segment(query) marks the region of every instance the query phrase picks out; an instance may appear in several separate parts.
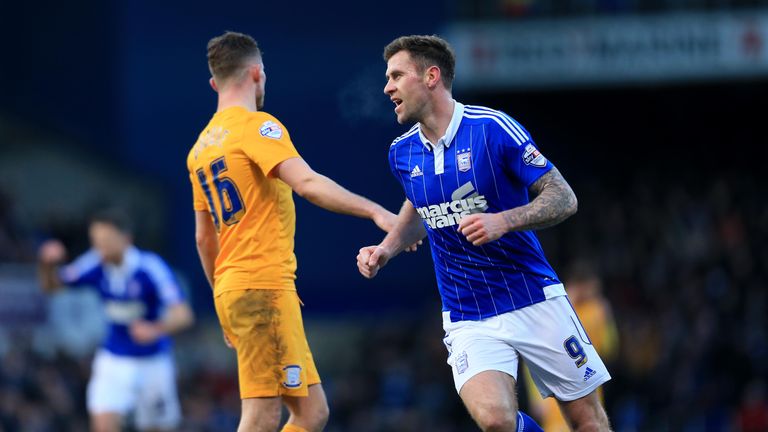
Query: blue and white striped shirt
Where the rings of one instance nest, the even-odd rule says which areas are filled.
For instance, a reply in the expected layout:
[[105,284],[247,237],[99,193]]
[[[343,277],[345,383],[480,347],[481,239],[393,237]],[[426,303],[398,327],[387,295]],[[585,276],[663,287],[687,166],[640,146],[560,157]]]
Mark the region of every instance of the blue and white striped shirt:
[[495,241],[478,247],[471,244],[458,230],[458,223],[463,216],[479,212],[497,213],[529,203],[528,188],[554,166],[540,153],[527,131],[517,122],[502,112],[479,106],[465,106],[455,101],[453,116],[444,136],[435,144],[430,143],[422,133],[418,124],[392,143],[389,154],[390,169],[402,185],[407,197],[423,220],[431,247],[438,287],[444,310],[449,312],[451,321],[480,320],[514,310],[565,294],[564,287],[551,267],[535,234],[530,231],[512,232]]
[[59,271],[60,278],[65,285],[74,286],[90,286],[97,289],[103,301],[109,326],[108,335],[102,346],[107,350],[118,355],[141,357],[169,351],[171,345],[169,336],[163,337],[151,344],[142,345],[133,341],[129,332],[129,324],[136,320],[156,321],[161,319],[165,308],[184,301],[183,293],[167,264],[156,254],[131,247],[125,251],[122,264],[117,266],[104,263],[96,250],[90,250]]

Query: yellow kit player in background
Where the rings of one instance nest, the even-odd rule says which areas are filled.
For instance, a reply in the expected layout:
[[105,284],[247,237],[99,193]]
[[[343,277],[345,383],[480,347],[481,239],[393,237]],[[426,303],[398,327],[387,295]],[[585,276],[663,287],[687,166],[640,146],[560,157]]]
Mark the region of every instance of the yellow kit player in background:
[[[609,303],[602,293],[602,283],[598,275],[592,266],[586,262],[576,262],[571,267],[565,280],[565,286],[575,311],[597,352],[607,362],[613,361],[618,352],[618,333]],[[562,416],[554,398],[542,399],[526,367],[524,371],[526,387],[528,391],[530,408],[531,412],[537,417],[542,428],[548,432],[566,432],[570,430]],[[601,387],[597,392],[602,402],[603,395]]]
[[298,154],[285,127],[273,116],[261,111],[264,101],[266,76],[261,54],[256,41],[248,35],[228,32],[208,42],[208,63],[212,76],[210,84],[218,94],[217,111],[188,155],[187,163],[193,188],[197,245],[203,268],[214,292],[216,310],[228,345],[236,349],[242,408],[239,432],[276,431],[280,422],[282,402],[287,406],[290,416],[283,432],[322,431],[328,416],[327,402],[305,335],[294,281],[297,263],[294,253],[295,214],[292,191],[319,206],[331,211],[371,219],[381,228],[388,231],[395,224],[396,216],[375,203],[348,191],[330,179],[313,171]]

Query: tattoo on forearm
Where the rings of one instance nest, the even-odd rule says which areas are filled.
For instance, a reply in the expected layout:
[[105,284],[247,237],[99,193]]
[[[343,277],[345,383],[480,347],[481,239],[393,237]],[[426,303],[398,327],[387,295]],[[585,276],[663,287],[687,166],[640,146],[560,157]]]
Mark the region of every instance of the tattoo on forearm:
[[575,195],[568,184],[557,169],[553,168],[536,181],[530,188],[531,192],[537,195],[529,204],[506,211],[502,213],[508,226],[514,231],[541,229],[558,224],[572,215],[576,212],[577,202]]

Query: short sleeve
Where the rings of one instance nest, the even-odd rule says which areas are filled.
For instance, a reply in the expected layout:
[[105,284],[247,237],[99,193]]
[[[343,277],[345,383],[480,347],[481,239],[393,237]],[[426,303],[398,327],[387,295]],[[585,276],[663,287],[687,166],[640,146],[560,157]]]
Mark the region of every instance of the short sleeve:
[[390,147],[388,157],[390,170],[392,174],[401,186],[405,187],[402,177],[398,170],[397,165],[397,144],[393,143]]
[[189,176],[192,188],[193,196],[193,206],[194,210],[199,211],[209,211],[207,202],[203,192],[201,184],[197,178],[197,174],[190,172],[190,176]]
[[159,256],[149,253],[144,255],[142,262],[142,267],[146,273],[156,290],[158,297],[165,306],[180,303],[184,300],[183,292],[169,267]]
[[490,122],[489,133],[494,148],[501,156],[505,171],[511,176],[519,181],[527,187],[531,186],[534,182],[554,167],[539,150],[528,132],[518,123],[505,113]]
[[94,285],[99,284],[101,272],[101,258],[95,250],[90,250],[73,261],[69,264],[60,268],[58,274],[59,278],[64,285],[72,286],[83,285]]
[[259,166],[264,175],[269,175],[274,168],[283,161],[300,156],[295,148],[285,127],[274,117],[264,112],[251,119],[247,125],[242,145],[243,151],[255,164]]

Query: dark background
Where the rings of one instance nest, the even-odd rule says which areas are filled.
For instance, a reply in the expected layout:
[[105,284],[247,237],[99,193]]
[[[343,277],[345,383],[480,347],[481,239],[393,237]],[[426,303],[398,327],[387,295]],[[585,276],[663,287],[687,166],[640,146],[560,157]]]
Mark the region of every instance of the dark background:
[[[189,338],[215,334],[215,313],[195,249],[191,192],[185,165],[186,154],[215,110],[216,98],[208,83],[204,44],[225,30],[245,31],[260,41],[268,77],[265,109],[285,123],[299,152],[315,170],[397,212],[404,196],[388,171],[386,156],[390,141],[408,128],[397,124],[384,88],[383,46],[401,34],[438,34],[450,23],[465,20],[532,20],[584,15],[619,16],[764,6],[762,2],[561,2],[426,2],[369,4],[365,2],[256,2],[224,5],[201,2],[103,2],[86,0],[74,4],[48,1],[2,5],[0,80],[0,262],[32,279],[36,246],[47,237],[61,237],[75,254],[86,249],[85,224],[91,212],[106,205],[124,205],[138,224],[137,245],[159,252],[176,270],[188,289],[200,323]],[[606,403],[617,430],[756,430],[743,421],[747,408],[768,419],[765,391],[768,360],[765,314],[768,222],[766,164],[768,76],[745,79],[623,85],[454,91],[457,101],[502,109],[528,128],[543,153],[558,166],[579,197],[580,212],[562,225],[540,232],[546,253],[559,273],[583,258],[598,267],[620,331],[622,355],[610,366],[614,379],[606,388]],[[325,212],[297,197],[298,288],[321,373],[326,369],[333,430],[360,430],[364,423],[374,430],[473,430],[453,392],[440,344],[439,305],[428,247],[395,260],[372,282],[360,278],[355,265],[356,250],[383,238],[371,222]],[[37,354],[28,336],[46,319],[39,307],[27,323],[4,321],[2,389],[14,388],[13,358],[26,358],[31,383],[43,369],[64,376],[82,373],[82,381],[62,378],[70,394],[82,395],[88,360]],[[219,423],[200,414],[200,430],[227,430],[238,409],[231,371],[182,363],[185,412],[220,412]],[[47,406],[45,393],[30,384],[19,393],[32,409]],[[23,430],[19,408],[4,411],[6,430]],[[83,412],[75,397],[71,411],[72,431],[82,426]],[[363,362],[347,369],[333,364],[345,356]],[[510,13],[509,4],[531,6],[521,13]],[[412,377],[400,386],[388,378]],[[348,341],[335,342],[333,335],[351,335]],[[176,351],[185,355],[184,336]],[[219,350],[217,338],[208,339]]]

